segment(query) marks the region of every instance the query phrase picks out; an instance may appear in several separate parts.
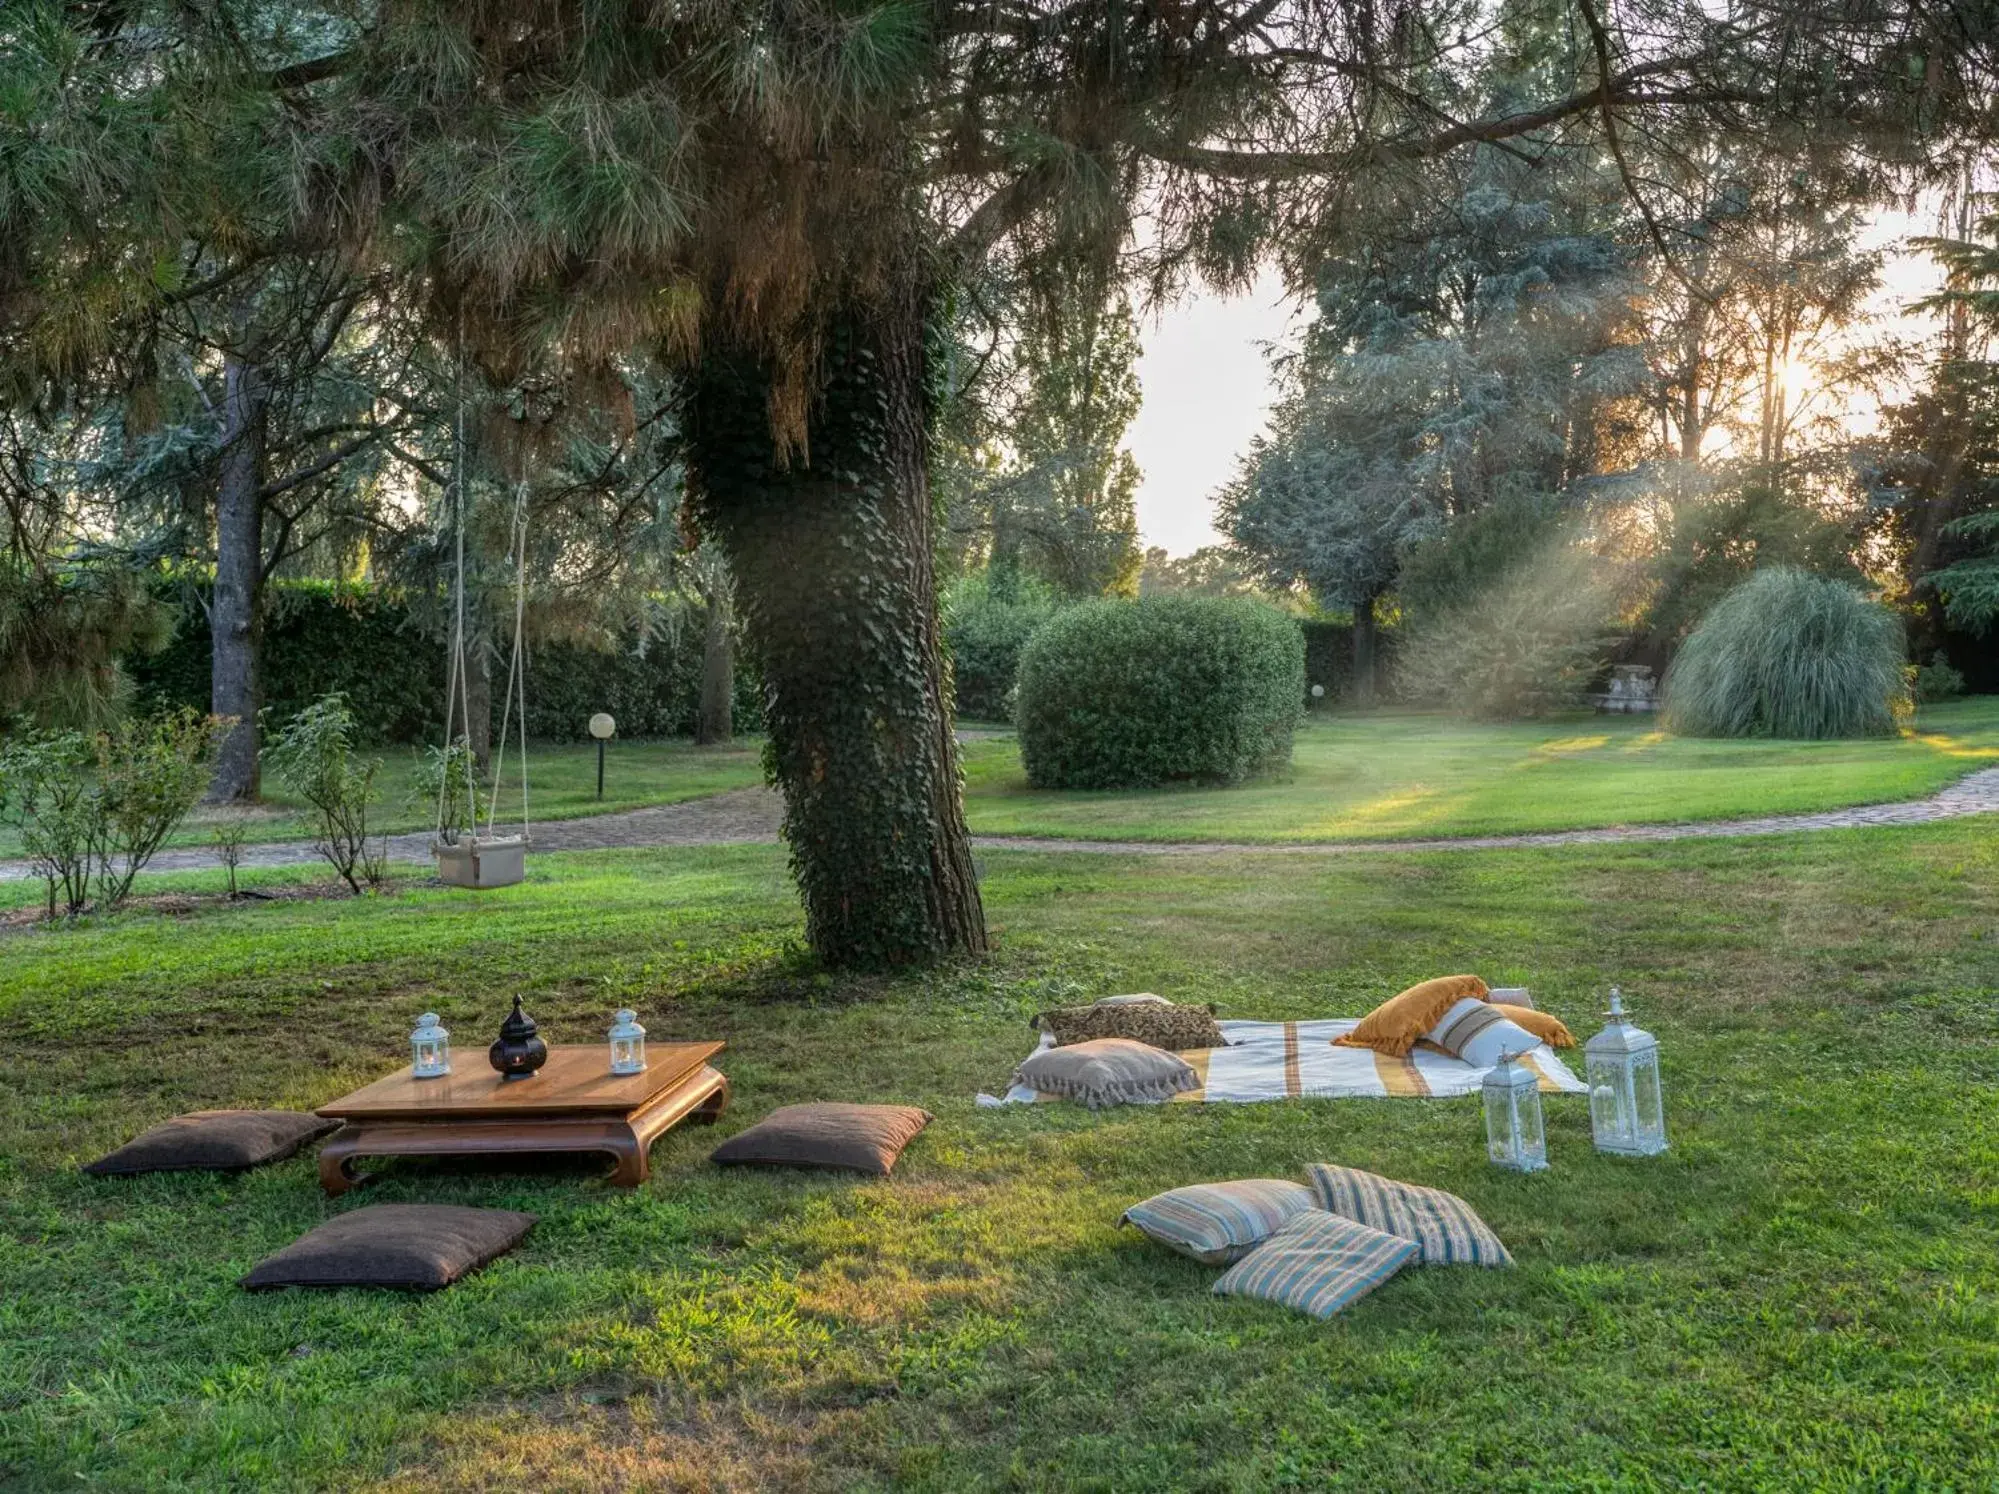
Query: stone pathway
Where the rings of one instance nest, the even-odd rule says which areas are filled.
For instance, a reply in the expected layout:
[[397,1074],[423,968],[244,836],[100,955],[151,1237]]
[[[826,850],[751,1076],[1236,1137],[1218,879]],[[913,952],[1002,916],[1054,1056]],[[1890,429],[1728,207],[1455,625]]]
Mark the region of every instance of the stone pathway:
[[[1999,811],[1999,766],[1975,772],[1926,799],[1829,811],[1694,823],[1641,825],[1530,834],[1297,843],[1177,842],[1060,839],[1018,836],[974,836],[975,849],[1187,856],[1218,854],[1301,855],[1471,850],[1649,842],[1919,824]],[[675,804],[535,825],[533,847],[545,851],[775,843],[782,809],[776,793],[757,786]],[[297,865],[318,860],[309,843],[287,842],[245,847],[241,866],[254,867]],[[191,848],[159,852],[148,868],[159,872],[215,868],[220,864],[210,848]],[[421,863],[430,860],[428,831],[390,837],[390,860]],[[34,874],[25,861],[0,861],[0,880],[17,880]]]

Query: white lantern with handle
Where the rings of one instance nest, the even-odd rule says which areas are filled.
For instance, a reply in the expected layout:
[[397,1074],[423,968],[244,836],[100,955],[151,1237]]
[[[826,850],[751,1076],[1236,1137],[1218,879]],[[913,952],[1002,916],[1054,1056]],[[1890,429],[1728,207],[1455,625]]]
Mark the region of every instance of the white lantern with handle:
[[1524,1173],[1547,1169],[1545,1130],[1536,1071],[1517,1062],[1518,1054],[1506,1053],[1487,1074],[1482,1083],[1489,1160],[1496,1166]]
[[448,1032],[440,1023],[436,1013],[425,1013],[419,1019],[418,1025],[411,1035],[412,1057],[412,1075],[417,1078],[443,1077],[451,1073],[448,1042]]
[[615,1021],[609,1032],[611,1059],[610,1071],[615,1075],[631,1075],[643,1072],[647,1067],[644,1050],[645,1028],[637,1022],[635,1011],[621,1008],[615,1015]]
[[1612,1155],[1651,1156],[1667,1151],[1657,1041],[1653,1035],[1628,1023],[1618,987],[1612,988],[1607,1016],[1608,1025],[1584,1045],[1594,1143],[1599,1151]]

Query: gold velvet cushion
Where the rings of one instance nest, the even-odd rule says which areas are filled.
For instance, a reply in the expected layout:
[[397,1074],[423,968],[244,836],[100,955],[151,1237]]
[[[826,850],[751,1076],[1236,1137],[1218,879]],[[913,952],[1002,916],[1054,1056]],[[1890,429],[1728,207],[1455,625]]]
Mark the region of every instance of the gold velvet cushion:
[[1575,1047],[1575,1040],[1563,1022],[1551,1014],[1512,1003],[1490,1003],[1493,1010],[1551,1047],[1560,1048]]
[[1080,1101],[1092,1109],[1124,1103],[1166,1101],[1175,1094],[1198,1088],[1201,1081],[1195,1070],[1176,1054],[1132,1040],[1108,1038],[1040,1049],[1020,1065],[1014,1076],[1014,1084]]
[[710,1160],[721,1165],[785,1166],[854,1171],[887,1176],[908,1143],[930,1123],[932,1114],[917,1107],[820,1102],[781,1107],[713,1150]]
[[338,1129],[341,1123],[311,1113],[275,1110],[219,1110],[191,1112],[162,1122],[107,1155],[83,1166],[82,1171],[97,1176],[125,1175],[161,1171],[194,1170],[240,1170],[287,1158],[306,1144]]
[[1156,1001],[1115,1001],[1042,1012],[1035,1017],[1033,1024],[1052,1034],[1058,1047],[1104,1038],[1123,1038],[1175,1053],[1226,1046],[1226,1042],[1209,1008]]
[[1334,1040],[1337,1046],[1370,1048],[1395,1057],[1403,1057],[1462,998],[1475,997],[1483,1001],[1488,989],[1481,978],[1468,974],[1436,978],[1411,987],[1374,1009],[1349,1033]]

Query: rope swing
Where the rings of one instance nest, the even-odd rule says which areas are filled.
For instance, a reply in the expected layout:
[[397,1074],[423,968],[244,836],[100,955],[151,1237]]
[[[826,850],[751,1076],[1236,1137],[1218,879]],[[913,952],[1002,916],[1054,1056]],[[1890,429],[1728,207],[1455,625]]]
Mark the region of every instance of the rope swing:
[[[512,644],[504,688],[501,727],[492,760],[492,789],[487,805],[485,835],[479,834],[479,797],[469,747],[470,705],[465,613],[467,512],[465,466],[465,407],[461,348],[455,383],[454,461],[453,480],[455,564],[452,624],[447,676],[444,748],[432,849],[440,879],[448,885],[483,888],[513,885],[524,880],[529,829],[524,630],[528,483],[517,482],[509,535],[508,564],[513,573],[514,605]],[[509,731],[519,733],[520,833],[499,835],[497,815]],[[460,839],[450,792],[454,755],[462,738],[470,833]]]

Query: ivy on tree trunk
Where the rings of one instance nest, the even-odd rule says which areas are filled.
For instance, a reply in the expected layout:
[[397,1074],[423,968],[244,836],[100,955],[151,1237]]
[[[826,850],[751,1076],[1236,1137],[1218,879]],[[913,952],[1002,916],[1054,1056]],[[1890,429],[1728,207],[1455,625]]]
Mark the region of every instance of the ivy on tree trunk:
[[754,356],[711,347],[690,383],[687,433],[690,476],[705,530],[720,539],[734,573],[745,638],[763,671],[769,767],[785,798],[784,831],[806,914],[808,942],[822,959],[836,965],[904,965],[987,948],[987,934],[963,815],[959,766],[942,663],[934,565],[934,509],[928,483],[923,300],[911,294],[904,307],[850,315],[828,333],[806,449],[785,460],[771,435],[769,368]]

